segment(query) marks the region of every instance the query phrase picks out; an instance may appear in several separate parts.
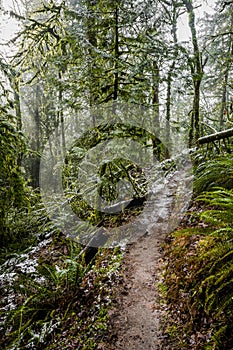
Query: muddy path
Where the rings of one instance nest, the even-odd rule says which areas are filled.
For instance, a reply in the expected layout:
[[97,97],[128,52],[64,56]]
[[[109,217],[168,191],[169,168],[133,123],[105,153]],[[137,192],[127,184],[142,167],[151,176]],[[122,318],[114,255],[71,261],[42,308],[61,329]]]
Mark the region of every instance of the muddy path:
[[123,287],[118,290],[118,300],[116,309],[111,313],[110,341],[100,349],[112,350],[157,350],[162,349],[160,338],[160,311],[158,289],[159,266],[161,265],[161,261],[162,255],[160,247],[164,237],[153,234],[151,235],[142,237],[136,242],[128,247],[125,256],[123,264]]

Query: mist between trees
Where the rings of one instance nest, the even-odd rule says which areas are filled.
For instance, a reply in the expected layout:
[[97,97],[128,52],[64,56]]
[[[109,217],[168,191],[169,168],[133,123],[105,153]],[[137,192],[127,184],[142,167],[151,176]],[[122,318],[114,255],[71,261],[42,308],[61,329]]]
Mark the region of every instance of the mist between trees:
[[[154,115],[154,127],[158,129],[161,123],[166,122],[168,132],[181,128],[186,132],[190,147],[197,144],[199,137],[233,126],[232,125],[232,2],[216,1],[214,14],[205,15],[196,22],[196,13],[200,5],[194,1],[159,1],[15,1],[11,10],[1,10],[1,18],[14,18],[19,26],[19,31],[9,43],[14,56],[6,60],[1,56],[1,73],[2,77],[1,90],[4,115],[12,114],[13,121],[27,136],[30,147],[35,153],[27,162],[27,170],[33,186],[38,188],[40,154],[52,131],[60,125],[69,115],[78,118],[80,110],[114,101],[134,103],[151,107]],[[183,13],[187,13],[191,36],[187,42],[179,42],[177,36],[177,27]],[[64,147],[67,141],[63,138]]]
[[[170,216],[170,204],[177,198],[176,215],[190,199],[192,183],[177,175],[191,153],[195,178],[194,195],[219,187],[211,194],[202,195],[201,199],[209,208],[201,214],[199,204],[195,204],[186,221],[192,229],[193,221],[198,227],[198,236],[193,235],[194,245],[189,239],[190,231],[184,241],[182,235],[172,242],[168,259],[171,263],[167,272],[167,288],[177,310],[177,298],[189,297],[190,290],[194,301],[187,299],[183,312],[188,315],[187,332],[202,330],[202,322],[209,331],[207,349],[222,349],[222,344],[230,350],[232,336],[232,293],[226,294],[232,285],[232,173],[233,93],[232,67],[233,47],[233,4],[232,0],[216,1],[211,14],[197,15],[201,5],[197,0],[170,1],[164,0],[69,0],[59,1],[13,0],[11,6],[5,0],[0,3],[0,21],[14,23],[14,32],[8,42],[1,43],[0,66],[0,236],[2,243],[0,254],[4,297],[2,301],[5,325],[1,326],[3,345],[12,349],[29,347],[55,349],[61,338],[68,350],[70,342],[81,349],[95,349],[106,327],[107,308],[122,256],[117,249],[113,252],[99,250],[99,239],[102,245],[110,238],[106,230],[131,224],[143,211],[148,200],[148,188],[147,175],[150,161],[156,159],[159,165],[154,174],[154,188],[159,191],[155,201],[159,212],[161,203],[165,205],[156,223],[164,227],[164,215]],[[101,236],[87,237],[85,246],[63,236],[45,208],[40,189],[41,164],[46,161],[45,153],[50,162],[42,175],[48,178],[48,190],[56,192],[59,186],[64,187],[65,196],[50,203],[52,210],[59,210],[62,205],[69,205],[75,215],[96,227]],[[183,281],[184,294],[179,294],[174,275],[183,274],[182,262],[190,257],[187,266],[196,267],[192,279],[196,284],[189,284],[189,278]],[[179,39],[180,23],[185,17],[190,34],[186,42]],[[176,171],[175,183],[187,194],[184,201],[179,199],[169,181]],[[198,254],[198,264],[193,265],[193,254],[185,254],[190,245]],[[59,174],[62,167],[62,174],[59,181],[50,182],[49,176]],[[30,277],[25,271],[24,257],[29,265],[33,264]],[[79,136],[69,149],[70,134]],[[34,244],[36,248],[26,255],[22,253]],[[172,150],[178,153],[186,149],[179,160]],[[221,274],[226,260],[230,268]],[[107,158],[100,158],[96,152],[97,148]],[[148,210],[146,218],[154,217],[154,212]],[[70,323],[75,328],[69,339]],[[127,152],[136,158],[123,157]],[[180,252],[176,244],[186,248]],[[199,230],[200,216],[203,231]],[[174,150],[169,143],[174,140]],[[125,115],[125,123],[119,118]],[[165,186],[167,191],[160,196]],[[177,215],[171,218],[176,223]],[[204,244],[197,249],[199,242]],[[199,289],[202,277],[204,282]],[[15,303],[11,310],[12,299]],[[182,135],[182,141],[176,135]]]

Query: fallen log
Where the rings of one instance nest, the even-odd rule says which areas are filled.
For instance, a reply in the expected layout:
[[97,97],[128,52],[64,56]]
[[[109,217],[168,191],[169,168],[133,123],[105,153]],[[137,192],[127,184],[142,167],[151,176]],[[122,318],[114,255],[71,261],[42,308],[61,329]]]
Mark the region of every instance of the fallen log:
[[230,129],[229,129],[212,134],[199,138],[198,141],[199,145],[212,142],[226,138],[231,137],[233,136],[233,128],[232,128]]

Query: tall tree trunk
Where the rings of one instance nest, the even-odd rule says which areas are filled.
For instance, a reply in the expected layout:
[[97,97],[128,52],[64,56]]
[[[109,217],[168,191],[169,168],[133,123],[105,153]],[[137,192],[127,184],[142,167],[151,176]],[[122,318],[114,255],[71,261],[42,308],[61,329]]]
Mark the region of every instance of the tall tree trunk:
[[201,60],[201,56],[198,43],[196,30],[195,23],[195,15],[192,0],[183,0],[183,4],[185,5],[189,18],[189,25],[191,32],[193,48],[193,58],[189,60],[193,82],[194,94],[192,112],[191,122],[190,129],[190,134],[192,138],[189,141],[191,146],[193,143],[198,147],[198,140],[200,136],[200,88],[203,76],[203,69]]
[[160,76],[160,72],[159,67],[157,61],[153,61],[152,74],[153,79],[152,92],[152,104],[154,112],[154,127],[158,129],[159,129],[160,124],[159,119],[159,92]]
[[15,109],[17,125],[17,129],[21,131],[22,131],[22,115],[21,111],[20,96],[20,91],[19,82],[16,76],[14,83],[14,91]]
[[227,89],[228,81],[229,69],[227,68],[225,72],[224,77],[222,91],[221,109],[220,111],[219,122],[220,130],[222,130],[224,126],[224,118],[228,117],[227,108]]
[[166,127],[167,137],[169,140],[170,134],[170,129],[171,109],[171,95],[172,85],[173,75],[175,67],[178,54],[178,50],[177,27],[177,19],[179,15],[178,16],[177,7],[173,0],[172,5],[173,5],[172,22],[172,31],[174,48],[174,52],[172,62],[169,68],[167,79],[167,84],[166,105]]
[[114,84],[113,99],[114,101],[117,100],[118,96],[119,78],[119,67],[118,67],[119,51],[119,12],[118,3],[116,1],[115,14],[115,55],[114,74]]
[[[220,130],[222,130],[224,126],[224,118],[228,119],[229,117],[229,112],[227,106],[227,96],[228,90],[229,76],[230,70],[231,72],[233,53],[233,48],[232,35],[230,35],[228,41],[228,53],[227,57],[229,57],[226,61],[226,66],[223,77],[222,96],[221,103],[221,107],[220,114],[219,118]],[[231,15],[231,29],[233,26],[233,12]]]
[[59,99],[58,107],[59,105],[58,114],[58,120],[60,121],[61,129],[62,147],[63,156],[65,156],[66,150],[66,142],[65,137],[64,122],[63,105],[63,97],[62,82],[62,73],[60,70],[58,74],[59,78],[59,90],[58,101]]
[[[40,127],[41,129],[41,125],[39,106],[39,100],[40,102],[39,95],[40,93],[38,85],[36,87],[36,106],[34,114],[35,130],[35,139],[34,148],[36,152],[40,152],[41,142],[41,132]],[[39,189],[40,183],[39,179],[40,169],[40,156],[36,155],[31,159],[31,175],[32,181],[31,179],[31,184],[34,189]]]
[[[19,74],[18,74],[14,71],[13,70],[11,77],[11,84],[13,89],[14,95],[14,101],[15,111],[17,130],[21,132],[23,127],[22,122],[21,104],[20,102],[20,87]],[[17,163],[20,167],[22,162],[22,157],[23,156],[19,155],[17,161]]]
[[95,53],[93,49],[93,48],[97,48],[96,26],[95,14],[93,10],[93,7],[95,7],[97,3],[97,0],[87,0],[86,5],[87,3],[88,15],[86,23],[87,27],[87,31],[86,33],[89,44],[88,53],[88,68],[89,90],[89,105],[91,109],[91,113],[90,117],[91,117],[93,123],[93,127],[95,127],[96,122],[95,113],[93,113],[92,109],[96,102],[97,95],[96,94],[96,88],[95,83],[96,85],[95,72],[95,60],[96,62]]
[[160,72],[159,67],[157,61],[153,61],[152,74],[153,79],[152,92],[152,97],[153,117],[153,126],[154,130],[153,131],[153,135],[157,135],[156,136],[152,138],[153,151],[154,155],[157,160],[161,160],[161,143],[159,139],[160,127],[160,122],[159,117],[160,119],[159,98],[159,94],[160,76]]

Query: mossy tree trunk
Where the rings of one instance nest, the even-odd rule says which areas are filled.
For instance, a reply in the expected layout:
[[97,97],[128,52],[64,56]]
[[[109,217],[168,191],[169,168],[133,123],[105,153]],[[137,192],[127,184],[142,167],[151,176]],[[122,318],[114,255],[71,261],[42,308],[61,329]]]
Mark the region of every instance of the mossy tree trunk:
[[195,15],[194,8],[192,0],[182,0],[188,14],[189,20],[189,25],[191,32],[192,41],[193,49],[193,57],[189,59],[189,63],[191,71],[192,78],[193,84],[193,92],[194,94],[193,99],[193,103],[191,117],[191,121],[189,137],[189,142],[190,146],[194,145],[198,146],[198,140],[200,136],[200,89],[203,76],[204,73],[203,70],[201,54],[199,47],[195,23]]

